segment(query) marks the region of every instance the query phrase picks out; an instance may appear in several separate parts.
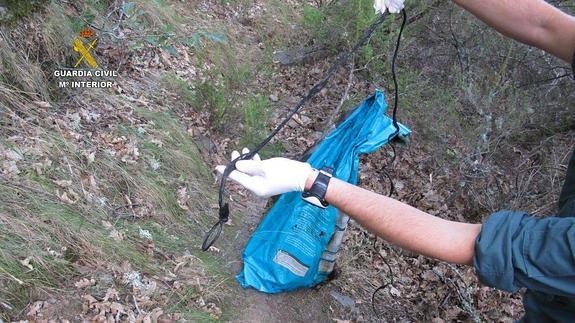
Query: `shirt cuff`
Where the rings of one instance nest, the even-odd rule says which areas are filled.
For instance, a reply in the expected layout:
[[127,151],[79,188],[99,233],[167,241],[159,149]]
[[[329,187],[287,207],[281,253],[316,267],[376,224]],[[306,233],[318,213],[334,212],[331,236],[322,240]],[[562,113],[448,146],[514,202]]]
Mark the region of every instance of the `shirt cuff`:
[[516,283],[515,271],[516,267],[524,266],[524,264],[518,263],[516,256],[522,254],[521,246],[523,237],[519,234],[523,220],[529,216],[523,212],[507,211],[501,211],[491,215],[482,226],[482,230],[476,240],[473,264],[480,281],[484,284],[488,286],[511,292],[515,292],[521,287]]

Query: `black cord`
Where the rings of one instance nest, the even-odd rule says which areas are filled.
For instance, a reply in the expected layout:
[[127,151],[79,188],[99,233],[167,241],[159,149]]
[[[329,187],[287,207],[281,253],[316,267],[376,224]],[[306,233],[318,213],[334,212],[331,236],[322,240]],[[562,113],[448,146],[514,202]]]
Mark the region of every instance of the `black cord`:
[[[362,47],[371,37],[373,33],[383,22],[389,14],[384,12],[373,22],[351,50],[341,53],[336,60],[330,67],[322,80],[309,90],[306,96],[302,98],[296,106],[290,111],[286,117],[272,132],[269,136],[248,153],[241,155],[229,163],[224,170],[219,190],[219,219],[207,233],[202,244],[202,250],[207,251],[219,237],[223,229],[223,225],[229,220],[229,204],[225,202],[225,185],[229,176],[235,169],[235,164],[240,160],[252,159],[264,146],[268,144],[271,140],[289,121],[301,108],[324,88],[337,69],[348,61],[350,57]],[[392,61],[392,73],[395,90],[393,117],[393,124],[396,130],[388,137],[388,142],[399,134],[400,129],[396,117],[398,106],[398,87],[395,69],[395,63],[398,53],[401,37],[406,21],[406,11],[402,10],[403,19],[396,45]],[[391,186],[390,195],[394,190],[393,181]]]
[[[365,30],[362,36],[351,50],[341,53],[330,67],[321,81],[311,88],[305,97],[303,97],[295,107],[291,110],[283,121],[271,132],[269,136],[248,153],[241,155],[229,163],[224,170],[219,190],[219,219],[207,233],[202,245],[202,250],[205,251],[218,239],[223,229],[223,225],[228,221],[229,215],[229,205],[225,201],[225,193],[226,195],[225,185],[230,174],[235,168],[236,161],[250,159],[266,145],[270,142],[273,137],[278,133],[301,108],[324,88],[337,69],[347,62],[351,56],[367,43],[373,33],[383,22],[389,14],[383,13]],[[395,121],[397,132],[400,131]]]
[[393,271],[388,261],[378,252],[377,251],[376,245],[378,240],[377,236],[375,236],[373,246],[374,251],[378,254],[383,262],[384,262],[388,269],[388,272],[389,282],[383,284],[378,287],[372,294],[371,301],[372,305],[372,309],[376,315],[377,316],[381,315],[379,314],[377,310],[375,304],[375,299],[376,295],[379,291],[383,290],[389,286],[393,286],[394,284],[394,277]]
[[407,19],[405,8],[401,10],[403,19],[397,39],[395,48],[392,60],[392,77],[395,91],[394,96],[394,106],[392,116],[393,124],[396,130],[388,139],[389,143],[395,136],[399,134],[400,129],[397,120],[397,114],[399,102],[399,94],[397,78],[396,73],[396,61],[400,46],[401,39],[402,35]]
[[[395,93],[394,94],[394,105],[392,117],[393,123],[395,130],[388,138],[388,143],[392,146],[393,155],[390,162],[385,166],[393,165],[397,155],[395,148],[391,141],[399,134],[400,130],[397,120],[397,113],[399,101],[399,91],[396,74],[396,61],[399,50],[402,35],[407,19],[406,12],[403,8],[402,13],[403,18],[396,44],[392,60],[392,76],[394,84]],[[372,304],[372,308],[376,316],[380,315],[376,309],[375,300],[377,293],[389,287],[394,285],[394,278],[395,276],[390,265],[384,257],[377,250],[377,245],[378,237],[374,236],[373,250],[382,260],[388,268],[388,273],[389,281],[379,286],[372,294],[371,300]],[[391,176],[384,167],[383,171],[390,184],[389,196],[393,195],[395,191],[395,186]]]

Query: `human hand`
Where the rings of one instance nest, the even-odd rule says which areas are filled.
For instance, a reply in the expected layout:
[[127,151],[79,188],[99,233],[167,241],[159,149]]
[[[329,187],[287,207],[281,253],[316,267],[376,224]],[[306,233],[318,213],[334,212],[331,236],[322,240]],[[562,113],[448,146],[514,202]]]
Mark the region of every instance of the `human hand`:
[[[251,160],[240,160],[236,162],[236,170],[230,173],[229,178],[237,182],[259,196],[264,197],[268,197],[292,191],[303,191],[308,180],[308,177],[312,176],[314,172],[310,164],[284,158],[273,158],[262,161],[257,153]],[[220,165],[215,168],[219,173],[223,174],[226,166]],[[232,151],[232,161],[240,156],[239,151]],[[242,154],[250,153],[248,149],[244,147]]]
[[404,7],[404,0],[375,0],[374,3],[374,8],[376,11],[376,13],[385,13],[386,9],[389,9],[390,14],[391,13],[399,13]]

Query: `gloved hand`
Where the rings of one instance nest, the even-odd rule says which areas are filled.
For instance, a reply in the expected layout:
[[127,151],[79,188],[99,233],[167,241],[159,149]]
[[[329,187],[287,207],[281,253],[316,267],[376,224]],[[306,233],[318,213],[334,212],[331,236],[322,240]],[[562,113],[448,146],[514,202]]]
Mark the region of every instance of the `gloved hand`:
[[[268,197],[292,191],[303,191],[308,177],[312,174],[313,170],[310,164],[284,158],[273,158],[262,161],[257,153],[252,160],[241,160],[236,163],[236,169],[228,176],[257,195],[263,197]],[[215,169],[223,175],[226,166],[219,165]],[[239,152],[233,151],[231,156],[233,160],[240,156]],[[242,154],[250,153],[248,149],[244,147]]]
[[376,13],[385,13],[386,9],[389,9],[390,14],[391,13],[399,13],[404,7],[404,0],[375,0],[374,4],[374,8],[376,11]]

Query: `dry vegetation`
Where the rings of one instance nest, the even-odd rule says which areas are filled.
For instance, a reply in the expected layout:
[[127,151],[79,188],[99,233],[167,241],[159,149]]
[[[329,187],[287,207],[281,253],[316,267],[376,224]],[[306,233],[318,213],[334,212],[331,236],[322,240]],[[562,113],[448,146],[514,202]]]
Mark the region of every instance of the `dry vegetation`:
[[[200,238],[215,218],[216,188],[211,169],[226,160],[231,150],[258,142],[323,74],[333,57],[285,67],[272,62],[274,50],[312,46],[334,53],[348,47],[373,17],[370,0],[344,1],[190,1],[147,0],[134,2],[113,0],[59,1],[36,1],[32,7],[14,7],[0,34],[0,320],[56,318],[74,321],[107,318],[127,320],[238,320],[243,304],[229,268],[233,268],[246,237],[237,233],[250,230],[262,209],[248,193],[233,194],[232,223],[217,246],[223,251],[199,252]],[[398,148],[399,157],[389,166],[390,150],[384,149],[362,159],[360,185],[386,195],[389,189],[384,169],[394,178],[398,199],[438,216],[461,221],[481,222],[492,212],[508,207],[542,215],[553,215],[567,160],[575,141],[573,85],[568,66],[536,50],[505,39],[447,1],[408,2],[409,20],[398,63],[400,83],[400,120],[414,131],[410,146]],[[451,266],[405,252],[381,242],[373,248],[373,237],[352,223],[339,263],[341,277],[305,295],[330,312],[320,318],[365,321],[443,321],[460,320],[509,321],[521,316],[520,298],[479,286],[470,268]],[[326,89],[272,143],[263,154],[298,157],[321,137],[338,105],[343,115],[377,87],[393,94],[389,64],[399,19],[389,19],[348,68],[342,68]],[[60,89],[51,73],[55,68],[72,65],[77,56],[70,47],[75,36],[84,25],[92,25],[101,39],[95,53],[100,66],[120,71],[113,89]],[[300,321],[307,317],[290,297],[278,301],[277,311],[285,311],[288,318]],[[371,292],[391,279],[390,268],[395,282],[375,296],[377,313],[371,310]],[[352,305],[339,301],[328,295],[333,291],[352,298]],[[569,11],[571,1],[556,1]]]

